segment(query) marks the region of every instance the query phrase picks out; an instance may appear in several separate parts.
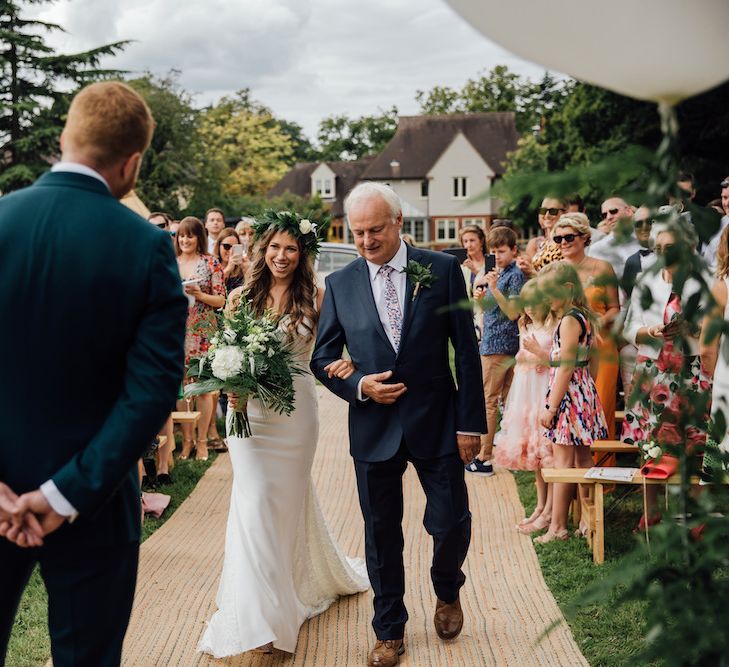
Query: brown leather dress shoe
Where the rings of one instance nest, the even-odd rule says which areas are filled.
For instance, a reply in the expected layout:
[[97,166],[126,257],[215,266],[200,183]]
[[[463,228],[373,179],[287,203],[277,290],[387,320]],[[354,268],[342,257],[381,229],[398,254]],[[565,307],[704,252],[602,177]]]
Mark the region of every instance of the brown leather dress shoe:
[[398,664],[399,660],[399,656],[403,654],[405,649],[404,642],[401,638],[400,640],[378,640],[369,655],[368,662],[368,667],[392,667]]
[[463,626],[463,614],[459,599],[458,597],[453,603],[446,603],[437,598],[436,610],[434,617],[434,623],[437,635],[442,639],[448,640],[453,639],[459,635]]

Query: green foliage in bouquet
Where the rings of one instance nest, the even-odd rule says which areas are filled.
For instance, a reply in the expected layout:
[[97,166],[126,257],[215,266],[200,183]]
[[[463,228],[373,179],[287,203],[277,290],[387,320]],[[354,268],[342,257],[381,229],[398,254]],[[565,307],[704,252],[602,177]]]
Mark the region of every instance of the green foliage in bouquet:
[[278,326],[278,318],[270,314],[256,317],[247,301],[242,299],[232,319],[222,320],[219,332],[211,338],[210,346],[206,353],[190,365],[187,376],[195,378],[195,382],[185,386],[185,396],[193,396],[222,390],[240,396],[239,404],[231,426],[231,435],[239,437],[251,437],[251,429],[245,409],[247,398],[257,398],[265,410],[271,410],[279,414],[290,414],[294,408],[295,392],[292,378],[305,372],[295,364],[291,345]]

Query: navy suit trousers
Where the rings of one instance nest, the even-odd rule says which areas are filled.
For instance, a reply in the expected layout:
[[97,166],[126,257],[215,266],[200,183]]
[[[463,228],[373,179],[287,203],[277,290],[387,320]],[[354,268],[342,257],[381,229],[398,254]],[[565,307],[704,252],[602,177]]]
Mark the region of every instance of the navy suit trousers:
[[455,601],[465,580],[462,568],[470,543],[471,523],[463,464],[457,454],[426,460],[413,458],[403,442],[397,454],[389,460],[377,462],[354,461],[360,503],[365,523],[365,540],[367,568],[374,593],[374,612],[373,627],[378,640],[402,639],[408,615],[403,600],[405,589],[403,557],[404,542],[402,529],[403,507],[402,478],[409,460],[415,468],[426,497],[424,525],[434,542],[434,550],[431,577],[436,595],[441,600],[448,603]]

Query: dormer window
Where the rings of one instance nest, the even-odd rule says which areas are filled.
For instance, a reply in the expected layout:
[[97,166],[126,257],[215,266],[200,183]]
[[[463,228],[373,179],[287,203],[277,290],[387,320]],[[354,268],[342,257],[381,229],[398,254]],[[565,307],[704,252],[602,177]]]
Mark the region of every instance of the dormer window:
[[315,179],[315,191],[320,197],[325,198],[334,198],[334,193],[333,180],[330,178],[324,178],[320,179]]

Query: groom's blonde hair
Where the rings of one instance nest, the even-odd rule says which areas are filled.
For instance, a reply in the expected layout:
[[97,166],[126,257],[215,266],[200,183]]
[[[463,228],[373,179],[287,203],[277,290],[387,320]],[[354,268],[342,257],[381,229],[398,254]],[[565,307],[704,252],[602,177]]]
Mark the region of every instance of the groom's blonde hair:
[[392,214],[393,222],[401,215],[402,211],[401,200],[391,187],[380,183],[372,182],[364,182],[359,184],[349,192],[344,201],[344,209],[345,215],[348,215],[349,211],[354,204],[375,197],[379,197],[385,201],[390,209]]

